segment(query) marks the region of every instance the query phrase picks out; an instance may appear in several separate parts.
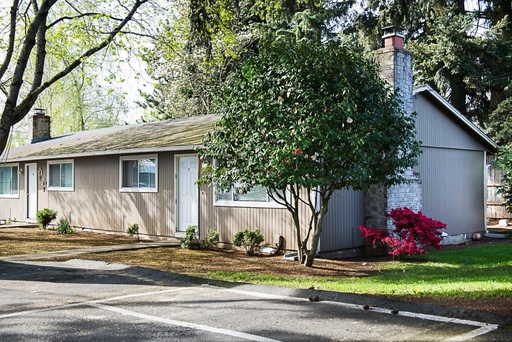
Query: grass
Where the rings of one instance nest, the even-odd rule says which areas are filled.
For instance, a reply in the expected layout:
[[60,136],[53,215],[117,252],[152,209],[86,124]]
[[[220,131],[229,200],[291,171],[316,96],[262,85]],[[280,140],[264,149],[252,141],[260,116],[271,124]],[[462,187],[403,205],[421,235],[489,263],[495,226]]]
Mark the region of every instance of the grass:
[[476,299],[481,298],[507,298],[512,299],[512,244],[498,244],[500,245],[483,246],[454,251],[431,252],[424,256],[411,258],[405,261],[380,263],[375,271],[368,275],[350,277],[344,276],[287,276],[263,274],[251,272],[216,271],[205,274],[195,274],[206,278],[229,281],[239,281],[260,284],[303,288],[313,286],[320,289],[363,294],[394,296],[398,295],[419,296],[459,297]]

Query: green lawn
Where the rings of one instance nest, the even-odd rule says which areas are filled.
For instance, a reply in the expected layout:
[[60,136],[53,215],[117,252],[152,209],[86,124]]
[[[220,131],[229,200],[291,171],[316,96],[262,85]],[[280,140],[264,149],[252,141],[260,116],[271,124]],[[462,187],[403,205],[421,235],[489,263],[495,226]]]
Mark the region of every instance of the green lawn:
[[422,256],[418,256],[398,262],[384,263],[368,276],[358,277],[335,276],[331,277],[291,277],[239,272],[210,272],[207,276],[213,279],[302,288],[313,286],[318,289],[365,294],[386,295],[405,295],[437,297],[485,298],[512,298],[512,244],[497,244],[486,246],[477,246],[461,250],[432,252]]

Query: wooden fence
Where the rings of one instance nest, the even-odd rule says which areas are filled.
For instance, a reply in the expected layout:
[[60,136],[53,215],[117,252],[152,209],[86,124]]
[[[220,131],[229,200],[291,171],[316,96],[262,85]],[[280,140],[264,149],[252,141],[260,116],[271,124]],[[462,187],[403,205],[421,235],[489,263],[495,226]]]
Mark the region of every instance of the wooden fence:
[[487,219],[512,219],[512,213],[508,213],[505,208],[502,204],[504,200],[502,195],[498,193],[498,189],[502,184],[503,174],[502,170],[498,169],[491,165],[488,170],[487,191]]

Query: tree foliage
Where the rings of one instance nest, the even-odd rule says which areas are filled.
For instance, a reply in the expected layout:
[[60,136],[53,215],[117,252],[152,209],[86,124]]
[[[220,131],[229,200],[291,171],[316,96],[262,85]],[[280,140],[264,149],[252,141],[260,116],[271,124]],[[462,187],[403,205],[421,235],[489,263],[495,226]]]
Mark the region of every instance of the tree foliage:
[[[135,18],[137,10],[150,0],[122,0],[115,2],[96,2],[93,11],[89,1],[85,0],[71,2],[59,0],[12,0],[9,13],[0,17],[5,29],[1,31],[0,42],[4,51],[0,54],[0,102],[2,106],[0,122],[0,154],[5,149],[12,127],[26,116],[38,98],[45,90],[77,68],[93,55],[109,46],[119,34],[128,32],[136,22]],[[73,44],[66,44],[66,53],[62,54],[62,40]],[[49,73],[46,67],[49,63],[57,67]]]
[[[414,139],[414,118],[404,114],[397,95],[389,89],[378,75],[374,63],[353,50],[334,42],[321,43],[309,40],[281,39],[261,49],[259,55],[249,58],[240,70],[230,76],[215,103],[215,111],[223,114],[212,133],[204,139],[204,148],[199,151],[201,157],[216,161],[204,168],[200,180],[202,184],[214,183],[220,191],[229,189],[235,182],[241,191],[249,190],[257,185],[266,186],[269,195],[290,210],[295,225],[300,261],[308,266],[312,265],[316,252],[324,218],[332,195],[337,190],[345,188],[365,189],[372,184],[395,184],[402,181],[401,172],[415,164],[419,151],[418,144]],[[304,204],[311,218],[307,227],[301,225],[299,212]]]
[[159,36],[154,46],[145,53],[144,58],[149,66],[149,73],[157,82],[154,92],[144,94],[145,101],[142,105],[150,111],[153,118],[160,119],[205,114],[210,111],[212,95],[222,84],[230,73],[238,69],[243,61],[251,55],[258,53],[259,45],[275,38],[275,34],[284,32],[288,35],[316,40],[332,37],[334,33],[332,27],[348,10],[353,1],[311,1],[285,0],[271,1],[251,0],[247,1],[227,0],[180,0],[170,11],[169,18],[161,24]]
[[406,47],[414,53],[415,83],[419,85],[427,83],[434,87],[468,118],[477,122],[501,143],[510,141],[512,136],[503,134],[502,129],[511,130],[509,114],[512,109],[509,89],[512,79],[512,10],[509,0],[479,0],[472,2],[461,0],[422,0],[418,1],[404,0],[394,1],[374,0],[362,2],[364,9],[347,32],[357,32],[357,37],[366,42],[373,49],[380,44],[381,28],[390,25],[403,28],[408,40]]

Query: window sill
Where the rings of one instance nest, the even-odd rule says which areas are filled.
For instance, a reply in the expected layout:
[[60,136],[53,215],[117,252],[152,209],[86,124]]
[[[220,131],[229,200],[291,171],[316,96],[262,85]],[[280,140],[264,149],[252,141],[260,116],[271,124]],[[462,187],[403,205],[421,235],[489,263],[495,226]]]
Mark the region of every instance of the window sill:
[[214,207],[228,207],[251,208],[257,208],[278,209],[286,209],[286,207],[285,206],[278,203],[261,202],[229,201],[218,201],[214,202]]
[[51,187],[50,189],[50,187],[46,190],[56,192],[73,192],[74,190],[74,188],[65,188]]
[[15,194],[17,195],[0,195],[0,198],[17,199],[21,198],[20,197],[19,194]]
[[121,187],[120,192],[129,193],[156,193],[159,191],[155,188],[122,188]]

